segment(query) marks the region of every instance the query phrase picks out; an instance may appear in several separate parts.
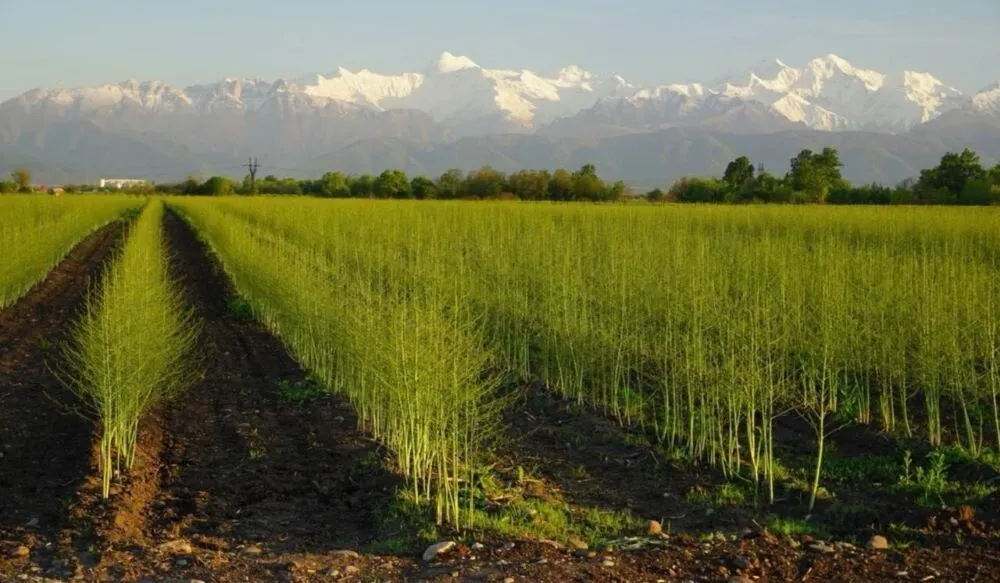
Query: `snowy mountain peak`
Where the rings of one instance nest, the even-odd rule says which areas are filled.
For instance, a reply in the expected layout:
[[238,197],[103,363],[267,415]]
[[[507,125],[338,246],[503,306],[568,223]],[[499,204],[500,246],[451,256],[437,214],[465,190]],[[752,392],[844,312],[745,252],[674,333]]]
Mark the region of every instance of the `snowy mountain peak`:
[[923,93],[929,93],[942,90],[956,94],[960,93],[957,89],[947,86],[932,75],[928,73],[905,70],[902,73],[904,86]]
[[971,99],[971,105],[974,110],[982,113],[993,114],[1000,114],[1000,81],[999,81],[985,88],[976,94]]
[[455,55],[445,50],[427,70],[428,74],[445,74],[468,69],[480,69],[479,65],[468,57]]
[[656,100],[686,98],[695,99],[704,97],[708,94],[718,94],[715,92],[709,91],[703,85],[696,83],[691,84],[671,84],[638,91],[632,97],[633,100]]
[[868,91],[878,91],[885,82],[885,75],[875,71],[859,68],[837,55],[831,53],[812,60],[807,65],[813,81],[813,88],[820,92],[824,82],[833,79],[839,75],[846,77],[848,84],[852,78],[861,81]]
[[340,66],[333,72],[272,81],[245,77],[230,77],[218,82],[178,89],[159,81],[127,80],[117,84],[71,89],[40,90],[29,92],[14,100],[20,107],[45,109],[82,115],[116,115],[120,112],[182,112],[186,114],[242,113],[282,103],[298,111],[315,110],[373,111],[414,110],[422,112],[457,135],[477,135],[490,132],[533,131],[556,120],[571,117],[598,105],[604,108],[643,108],[662,117],[670,112],[696,116],[702,110],[716,117],[740,110],[764,119],[774,115],[821,130],[854,129],[899,132],[958,108],[971,107],[986,111],[1000,111],[1000,87],[994,86],[970,98],[927,73],[910,70],[884,73],[860,67],[832,52],[793,66],[778,58],[764,60],[751,67],[708,82],[635,87],[618,75],[602,76],[572,64],[547,75],[523,68],[485,69],[468,57],[445,51],[421,72],[383,74],[364,68],[355,71]]
[[560,69],[557,73],[556,80],[566,83],[579,83],[591,80],[594,76],[593,74],[575,65],[571,65]]

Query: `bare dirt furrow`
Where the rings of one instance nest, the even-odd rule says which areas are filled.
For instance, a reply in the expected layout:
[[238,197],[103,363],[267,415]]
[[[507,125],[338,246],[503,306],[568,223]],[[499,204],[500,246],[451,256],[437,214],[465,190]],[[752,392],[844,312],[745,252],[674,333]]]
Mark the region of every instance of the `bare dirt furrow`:
[[76,402],[75,397],[62,386],[50,367],[58,367],[61,343],[66,341],[89,288],[96,283],[113,250],[121,239],[122,223],[114,222],[95,232],[81,242],[38,284],[16,303],[0,312],[0,556],[14,557],[14,562],[0,561],[0,579],[7,580],[8,571],[33,565],[42,570],[61,567],[53,564],[60,548],[60,532],[69,525],[71,502],[78,487],[91,471],[92,428],[85,419],[69,410]]
[[[185,223],[168,212],[166,230],[172,268],[201,327],[196,368],[201,374],[195,384],[146,423],[142,446],[147,461],[133,474],[112,518],[105,520],[104,538],[110,542],[92,576],[131,581],[142,577],[195,578],[214,581],[274,579],[273,558],[292,552],[323,552],[339,549],[360,549],[377,535],[376,513],[390,498],[397,479],[380,468],[377,446],[359,433],[353,408],[340,396],[325,395],[302,400],[288,398],[307,382],[306,375],[277,339],[260,324],[233,316],[227,308],[234,292],[230,282],[204,246]],[[229,564],[235,559],[246,562],[239,570]]]

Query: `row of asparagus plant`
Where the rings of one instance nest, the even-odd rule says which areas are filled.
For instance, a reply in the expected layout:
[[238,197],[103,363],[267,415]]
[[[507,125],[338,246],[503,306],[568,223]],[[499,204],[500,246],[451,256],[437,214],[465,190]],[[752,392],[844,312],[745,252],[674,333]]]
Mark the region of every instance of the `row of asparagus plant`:
[[162,200],[152,199],[129,229],[125,244],[116,253],[97,288],[88,296],[84,313],[74,329],[72,343],[66,350],[66,377],[68,386],[77,393],[100,429],[100,462],[103,496],[108,498],[112,477],[132,468],[136,460],[138,435],[143,418],[153,407],[177,394],[192,379],[186,361],[194,345],[198,328],[175,283],[170,277],[162,227],[164,208]]
[[18,299],[45,276],[80,240],[95,230],[120,217],[127,211],[139,208],[142,199],[132,197],[114,196],[45,197],[34,195],[11,195],[0,197],[0,248],[4,257],[0,261],[0,308],[4,308]]
[[[1000,449],[1000,308],[1000,214],[995,209],[691,207],[567,206],[536,204],[471,205],[461,202],[426,205],[389,201],[274,200],[261,199],[184,202],[185,208],[241,231],[313,274],[312,287],[331,290],[340,306],[360,301],[377,310],[427,307],[445,328],[476,322],[490,362],[541,380],[566,397],[602,409],[625,425],[649,432],[690,458],[709,460],[728,474],[748,476],[773,497],[776,466],[773,424],[777,417],[793,411],[811,423],[817,443],[813,497],[819,485],[826,436],[847,422],[868,423],[936,445],[953,442],[976,456],[989,446]],[[375,394],[369,379],[345,374],[336,386],[364,385]],[[290,294],[296,283],[278,278],[269,294]],[[219,226],[196,220],[208,237],[218,237]],[[316,341],[315,352],[336,349],[337,342]],[[394,347],[401,355],[414,347],[402,341]]]
[[170,202],[202,235],[220,259],[240,294],[250,303],[259,319],[278,335],[298,359],[332,390],[344,392],[358,411],[361,424],[393,452],[400,473],[407,478],[414,500],[432,505],[437,522],[469,527],[473,518],[472,497],[462,495],[476,478],[472,471],[483,444],[495,427],[498,410],[492,378],[481,374],[490,361],[479,326],[461,298],[442,285],[413,290],[405,297],[387,292],[383,280],[356,263],[322,253],[321,241],[329,233],[315,232],[294,240],[246,221],[234,208],[206,200],[178,199]]

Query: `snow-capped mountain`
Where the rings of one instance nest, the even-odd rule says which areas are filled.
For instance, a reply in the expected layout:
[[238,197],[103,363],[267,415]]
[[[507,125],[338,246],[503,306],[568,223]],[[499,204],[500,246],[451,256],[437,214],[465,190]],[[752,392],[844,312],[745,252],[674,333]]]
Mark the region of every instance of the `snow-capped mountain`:
[[591,105],[600,98],[631,93],[635,89],[619,77],[600,78],[575,66],[566,67],[549,77],[527,70],[485,69],[467,57],[445,53],[421,72],[395,75],[381,75],[364,69],[356,73],[341,68],[329,76],[315,75],[298,79],[302,91],[313,96],[369,105],[381,109],[416,109],[428,113],[436,120],[450,127],[466,127],[461,133],[476,133],[475,121],[482,120],[488,124],[500,119],[509,123],[510,128],[530,129],[562,116],[573,114]]
[[168,179],[209,168],[234,170],[249,155],[259,156],[274,168],[304,168],[336,162],[346,169],[373,171],[393,166],[418,171],[489,163],[510,169],[604,160],[624,176],[657,175],[665,158],[678,157],[670,172],[703,172],[702,158],[723,166],[729,155],[750,152],[770,163],[789,159],[804,145],[842,144],[859,180],[893,180],[933,162],[943,148],[978,146],[986,153],[1000,149],[1000,82],[967,96],[928,73],[910,71],[876,72],[829,53],[795,66],[777,59],[701,82],[637,86],[614,74],[597,74],[573,65],[546,73],[522,69],[489,69],[469,58],[445,52],[417,71],[393,74],[338,68],[332,72],[283,79],[233,78],[181,88],[159,81],[135,81],[70,89],[35,89],[0,104],[0,171],[15,160],[36,160],[81,172],[122,174],[137,172]]
[[812,128],[824,130],[857,129],[901,131],[934,118],[945,111],[958,107],[962,99],[961,92],[943,83],[928,73],[909,71],[886,74],[858,67],[833,53],[810,60],[803,68],[792,67],[779,60],[763,63],[742,73],[717,79],[713,84],[714,89],[726,95],[770,104],[791,120],[804,122]]
[[984,89],[970,98],[969,107],[973,110],[979,113],[990,115],[1000,116],[1000,82],[997,82]]
[[767,133],[785,129],[806,128],[786,118],[773,107],[755,101],[730,96],[713,91],[700,84],[686,85],[668,85],[638,91],[629,97],[600,99],[595,105],[573,116],[559,118],[538,131],[547,135],[577,137],[605,137],[683,127],[695,127],[739,134]]
[[[600,76],[571,65],[549,75],[526,70],[487,69],[467,57],[445,52],[421,71],[386,75],[364,69],[354,72],[341,67],[329,75],[317,74],[273,81],[228,78],[218,82],[179,89],[158,81],[142,82],[133,81],[95,87],[30,91],[16,100],[27,111],[44,110],[74,116],[108,116],[126,109],[161,114],[220,115],[226,113],[327,111],[334,103],[341,113],[349,109],[378,111],[421,110],[456,136],[504,132],[526,133],[592,109],[617,111],[620,118],[628,108],[645,111],[639,117],[658,111],[660,126],[678,121],[720,116],[726,108],[742,109],[747,101],[763,104],[790,122],[832,132],[845,129],[900,132],[964,105],[969,98],[927,73],[911,71],[883,73],[859,67],[832,53],[795,67],[777,59],[700,84],[636,87],[617,75]],[[993,103],[988,95],[981,99],[985,104]]]

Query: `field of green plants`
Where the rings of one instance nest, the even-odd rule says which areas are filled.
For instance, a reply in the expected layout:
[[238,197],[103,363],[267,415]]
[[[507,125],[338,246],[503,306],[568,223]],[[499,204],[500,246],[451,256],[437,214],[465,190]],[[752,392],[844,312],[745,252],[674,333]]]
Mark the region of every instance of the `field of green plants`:
[[0,262],[0,309],[8,306],[35,284],[84,236],[121,215],[124,211],[137,209],[142,203],[142,197],[114,197],[91,195],[61,198],[26,195],[8,195],[0,199],[0,251],[4,259]]
[[[380,444],[380,459],[338,469],[349,476],[379,466],[400,479],[392,508],[438,533],[486,533],[572,540],[578,532],[592,543],[639,528],[651,517],[648,506],[586,501],[564,516],[542,502],[514,505],[522,497],[496,486],[513,458],[520,486],[539,480],[525,473],[509,435],[512,418],[548,419],[525,404],[524,395],[543,396],[574,416],[603,422],[625,436],[618,445],[662,461],[648,476],[653,500],[685,485],[683,508],[739,506],[785,534],[826,532],[810,518],[863,512],[864,501],[849,491],[929,508],[968,503],[989,512],[1000,495],[1000,211],[980,208],[645,205],[586,205],[504,202],[287,199],[271,197],[0,197],[0,338],[14,346],[1,327],[17,319],[18,302],[79,242],[116,219],[123,222],[121,243],[110,253],[98,282],[77,281],[82,306],[61,326],[66,338],[45,360],[66,390],[61,407],[82,415],[94,432],[93,458],[102,501],[143,486],[153,498],[159,480],[181,480],[156,506],[161,509],[185,491],[185,463],[193,464],[190,437],[169,435],[186,421],[170,416],[186,400],[183,416],[207,407],[219,426],[203,428],[222,448],[241,443],[234,467],[271,463],[258,422],[286,432],[296,396],[340,395],[357,419],[351,430]],[[251,382],[272,382],[259,339],[242,327],[253,320],[305,370],[305,384],[277,381],[278,401],[254,401]],[[212,391],[198,356],[242,354],[244,365],[224,365],[239,394],[191,395],[192,391]],[[183,230],[202,242],[233,290],[210,288],[208,271],[179,276],[192,251],[182,244]],[[560,447],[566,442],[609,455],[565,418],[566,427],[538,427]],[[12,416],[0,418],[0,440],[25,439]],[[10,363],[31,351],[20,347],[9,357],[0,352],[0,381],[17,368]],[[599,463],[574,468],[577,485],[598,479]],[[22,387],[5,405],[44,401]],[[948,464],[958,462],[964,483],[950,482]],[[229,305],[227,318],[213,321],[211,305]],[[209,452],[209,465],[225,466],[226,451]],[[299,453],[318,447],[315,426]],[[132,481],[144,465],[155,479]],[[283,489],[262,475],[263,491]],[[0,503],[0,547],[7,521]],[[142,442],[157,434],[157,450]]]
[[164,208],[160,199],[150,202],[129,230],[124,246],[112,261],[95,293],[90,296],[66,354],[67,370],[65,376],[100,427],[100,459],[103,497],[108,498],[112,475],[121,474],[135,466],[140,421],[153,407],[170,399],[191,383],[185,361],[193,349],[197,328],[168,272],[167,257],[163,241],[162,224]]
[[812,426],[816,442],[809,511],[822,484],[825,437],[847,423],[860,423],[935,447],[949,443],[975,456],[1000,452],[1000,214],[967,209],[769,208],[664,208],[443,203],[435,205],[389,202],[285,201],[263,198],[218,200],[177,199],[172,202],[207,240],[255,312],[330,389],[348,394],[369,431],[393,450],[418,499],[435,502],[438,520],[466,526],[475,523],[471,500],[456,485],[476,482],[467,473],[478,464],[504,405],[496,387],[504,376],[539,380],[564,397],[596,408],[630,429],[651,434],[666,448],[718,467],[726,476],[745,478],[772,501],[783,460],[775,453],[774,422],[781,415],[798,414]]

